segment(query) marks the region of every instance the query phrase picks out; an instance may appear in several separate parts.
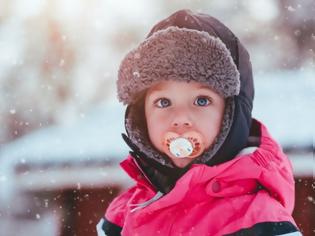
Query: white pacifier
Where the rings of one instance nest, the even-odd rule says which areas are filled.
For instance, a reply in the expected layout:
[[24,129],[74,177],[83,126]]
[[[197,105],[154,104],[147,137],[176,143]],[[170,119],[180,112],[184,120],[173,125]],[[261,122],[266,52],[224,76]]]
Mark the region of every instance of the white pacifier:
[[178,135],[177,133],[171,132],[167,132],[164,137],[163,148],[164,146],[164,152],[167,154],[177,158],[194,158],[198,156],[204,151],[204,147],[202,135],[196,132],[192,131],[190,132],[185,133],[182,135]]
[[193,147],[190,141],[188,141],[188,139],[180,137],[181,138],[177,138],[170,142],[169,149],[171,153],[175,156],[180,158],[189,156],[193,151]]

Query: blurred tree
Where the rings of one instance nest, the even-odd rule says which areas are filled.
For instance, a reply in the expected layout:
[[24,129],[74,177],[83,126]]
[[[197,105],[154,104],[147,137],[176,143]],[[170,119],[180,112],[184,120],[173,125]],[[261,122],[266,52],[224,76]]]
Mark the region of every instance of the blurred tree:
[[275,29],[283,34],[292,40],[296,49],[294,55],[287,53],[286,58],[282,65],[285,68],[298,68],[302,66],[306,62],[310,63],[314,68],[315,58],[315,0],[305,0],[301,1],[297,0],[278,0],[279,10],[280,14],[277,21],[275,21]]
[[56,113],[69,98],[71,72],[74,65],[74,50],[68,45],[63,42],[60,30],[60,26],[50,18],[36,17],[20,23],[24,26],[23,34],[28,38],[19,42],[21,45],[21,51],[18,60],[13,67],[2,80],[0,89],[4,103],[1,109],[1,117],[6,125],[6,130],[0,130],[6,133],[0,142],[9,141],[37,128],[41,128],[54,122]]

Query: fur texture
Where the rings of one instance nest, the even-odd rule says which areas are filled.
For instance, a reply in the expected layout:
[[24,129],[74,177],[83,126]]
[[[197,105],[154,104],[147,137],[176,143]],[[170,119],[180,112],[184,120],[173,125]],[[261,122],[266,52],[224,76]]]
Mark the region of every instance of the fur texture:
[[225,98],[240,94],[240,75],[228,49],[220,39],[209,35],[207,32],[172,26],[156,32],[144,41],[136,48],[127,54],[120,65],[117,82],[118,96],[119,100],[125,104],[130,104],[134,103],[137,95],[154,84],[162,80],[196,81],[207,85]]

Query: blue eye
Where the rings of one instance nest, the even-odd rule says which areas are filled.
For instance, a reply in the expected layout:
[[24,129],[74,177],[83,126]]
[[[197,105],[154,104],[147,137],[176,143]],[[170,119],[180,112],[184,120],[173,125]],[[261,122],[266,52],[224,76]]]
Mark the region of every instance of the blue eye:
[[170,106],[171,103],[169,99],[163,98],[158,99],[155,103],[156,103],[158,107],[163,108]]
[[211,100],[209,98],[205,97],[198,97],[195,101],[195,103],[193,104],[200,106],[205,106],[209,105]]

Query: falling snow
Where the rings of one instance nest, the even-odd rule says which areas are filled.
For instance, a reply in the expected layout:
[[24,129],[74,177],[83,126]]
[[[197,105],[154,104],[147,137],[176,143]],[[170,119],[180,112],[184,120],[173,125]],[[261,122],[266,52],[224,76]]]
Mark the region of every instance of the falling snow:
[[290,6],[289,5],[287,9],[289,10],[287,11],[293,12],[297,11],[296,10],[294,7]]
[[[315,158],[310,149],[314,150],[314,129],[308,124],[313,124],[315,115],[314,104],[314,49],[315,36],[314,29],[314,1],[280,1],[278,6],[275,1],[232,1],[227,4],[223,1],[152,1],[124,2],[123,7],[121,1],[69,2],[53,0],[54,10],[44,1],[30,1],[12,0],[1,4],[0,45],[0,120],[2,125],[0,129],[0,235],[41,235],[54,236],[64,229],[65,235],[75,235],[69,218],[75,216],[85,220],[84,230],[93,229],[109,201],[121,190],[112,186],[114,181],[124,188],[130,185],[129,179],[119,168],[119,161],[130,151],[120,137],[124,131],[124,108],[116,103],[115,82],[117,69],[122,55],[145,35],[150,26],[172,9],[192,7],[204,13],[215,12],[228,24],[250,48],[255,77],[254,117],[264,121],[273,136],[285,147],[301,151],[291,155],[297,185],[314,191],[310,192],[299,191],[303,199],[296,202],[305,216],[315,204]],[[136,53],[133,58],[138,60],[145,56]],[[133,76],[140,78],[140,71],[134,71]],[[101,212],[97,213],[90,209],[92,205]],[[315,234],[314,226],[307,231]],[[306,182],[305,176],[314,177]]]

